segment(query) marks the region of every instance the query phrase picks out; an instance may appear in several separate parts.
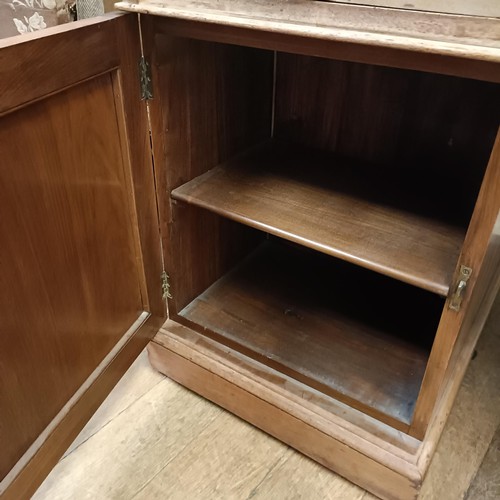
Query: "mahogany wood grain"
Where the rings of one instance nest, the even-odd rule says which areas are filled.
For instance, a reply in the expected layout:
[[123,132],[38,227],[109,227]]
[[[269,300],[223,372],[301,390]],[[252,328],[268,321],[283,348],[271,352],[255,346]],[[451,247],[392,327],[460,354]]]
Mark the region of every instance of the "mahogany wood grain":
[[9,161],[1,170],[1,209],[2,259],[1,287],[2,291],[2,370],[1,411],[3,452],[1,466],[2,478],[121,336],[142,310],[142,303],[133,234],[127,212],[127,194],[122,168],[118,137],[113,142],[107,139],[117,135],[113,90],[110,75],[104,75],[2,118],[0,148]]
[[[103,19],[97,22],[93,19],[79,22],[79,30],[75,31],[73,24],[64,25],[48,32],[42,31],[30,33],[21,38],[13,37],[0,40],[0,115],[12,108],[22,106],[90,78],[118,67],[120,62],[115,40],[109,38],[109,30],[103,23]],[[77,65],[74,57],[68,57],[67,50],[64,41],[70,36],[74,36],[80,49]],[[110,14],[108,18],[121,16],[120,14]],[[99,58],[94,57],[96,53],[100,54]]]
[[385,176],[376,169],[363,168],[351,162],[285,146],[274,149],[266,147],[217,167],[172,191],[173,198],[214,212],[223,216],[431,291],[446,297],[465,232],[461,228],[435,219],[434,204],[413,193],[413,186],[399,186],[391,173]]
[[305,0],[293,2],[258,0],[234,0],[212,6],[201,0],[176,0],[165,4],[150,2],[118,2],[115,7],[126,11],[164,16],[163,22],[158,24],[163,32],[173,36],[178,36],[335,59],[401,68],[418,70],[495,82],[500,82],[500,49],[497,19],[397,11],[388,9],[350,5],[330,4]]
[[223,358],[217,358],[207,350],[203,337],[169,320],[148,349],[150,359],[154,367],[181,384],[211,400],[302,452],[322,464],[382,498],[403,500],[416,498],[422,479],[421,473],[412,462],[411,456],[396,459],[386,446],[373,447],[374,436],[359,434],[344,427],[345,421],[333,422],[322,418],[306,398],[294,398],[289,389],[287,382],[268,374],[269,384],[265,380],[266,375],[262,372],[245,373],[247,367],[251,367],[251,361],[242,356],[234,363],[236,355],[226,351]]
[[181,309],[223,274],[255,246],[260,238],[253,231],[210,213],[172,203],[169,195],[171,190],[199,175],[232,156],[270,137],[271,124],[272,76],[273,57],[271,53],[250,49],[172,37],[156,33],[158,20],[145,18],[143,29],[145,50],[152,60],[155,97],[150,104],[152,127],[152,139],[158,190],[163,246],[169,250],[164,259],[170,277],[172,298],[169,302],[169,310],[173,314]]
[[[418,438],[423,438],[446,379],[446,374],[460,330],[469,320],[469,314],[473,319],[478,307],[470,307],[470,303],[474,299],[477,280],[481,274],[486,255],[490,247],[500,209],[500,130],[499,130],[471,221],[457,265],[454,282],[457,283],[460,264],[472,268],[472,274],[469,280],[459,312],[449,309],[449,298],[446,303],[443,311],[417,403],[410,433]],[[466,334],[464,329],[462,335]]]
[[[19,65],[15,41],[0,53],[11,73],[2,65],[8,81],[31,77],[31,67],[38,68],[40,54],[53,52],[66,61],[75,61],[81,53],[85,74],[64,64],[48,63],[46,72],[37,72],[37,93],[11,92],[0,96],[1,110],[10,110],[1,118],[0,145],[4,159],[0,173],[1,208],[0,233],[4,242],[0,251],[2,301],[0,305],[2,320],[0,339],[0,439],[2,443],[0,491],[19,499],[33,492],[140,350],[166,317],[160,286],[161,265],[154,188],[146,110],[138,97],[136,70],[139,55],[137,21],[133,16],[112,15],[68,27],[49,29],[34,37],[19,38]],[[148,317],[108,367],[101,364],[139,317]],[[64,415],[61,411],[83,385],[92,384]],[[100,40],[104,56],[97,49],[88,54],[89,45],[79,39]],[[97,379],[88,379],[99,366]]]
[[[181,318],[187,319],[192,327],[225,343],[316,388],[403,430],[407,430],[427,361],[427,357],[442,306],[442,300],[434,295],[323,256],[284,244],[273,243],[265,245],[235,269],[221,279],[179,313]],[[426,311],[409,322],[407,316],[410,310]]]

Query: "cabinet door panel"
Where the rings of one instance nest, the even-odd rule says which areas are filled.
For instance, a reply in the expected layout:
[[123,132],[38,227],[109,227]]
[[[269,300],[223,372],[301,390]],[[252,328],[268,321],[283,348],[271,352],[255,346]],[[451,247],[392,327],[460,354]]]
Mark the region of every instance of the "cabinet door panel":
[[[159,246],[154,187],[145,108],[139,97],[136,68],[139,47],[130,47],[130,37],[138,42],[134,16],[117,16],[19,42],[0,50],[2,69],[10,86],[0,99],[0,149],[3,159],[0,169],[0,405],[0,477],[2,489],[28,496],[30,489],[15,489],[18,482],[35,488],[44,475],[33,481],[25,465],[41,459],[47,472],[52,462],[45,455],[55,453],[48,437],[61,432],[65,437],[57,443],[61,453],[128,365],[116,359],[125,355],[130,362],[163,320],[164,310],[161,298]],[[97,50],[88,54],[90,39],[106,43],[102,60]],[[77,63],[81,47],[85,48],[85,68],[71,73],[71,64]],[[51,71],[42,71],[40,45],[50,50],[45,56]],[[34,73],[29,89],[22,93],[11,86],[22,88]],[[70,422],[72,413],[78,412],[79,425]],[[85,394],[90,403],[76,405]],[[121,368],[109,370],[113,363]],[[71,433],[63,428],[71,424]]]

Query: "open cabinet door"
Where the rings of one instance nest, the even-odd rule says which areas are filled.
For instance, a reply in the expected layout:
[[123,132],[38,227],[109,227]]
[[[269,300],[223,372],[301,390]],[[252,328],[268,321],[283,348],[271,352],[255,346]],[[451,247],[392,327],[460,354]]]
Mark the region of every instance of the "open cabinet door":
[[31,495],[167,316],[161,290],[162,265],[152,160],[146,106],[141,100],[138,72],[140,49],[136,15],[111,15],[0,42],[0,444],[0,497],[21,499]]

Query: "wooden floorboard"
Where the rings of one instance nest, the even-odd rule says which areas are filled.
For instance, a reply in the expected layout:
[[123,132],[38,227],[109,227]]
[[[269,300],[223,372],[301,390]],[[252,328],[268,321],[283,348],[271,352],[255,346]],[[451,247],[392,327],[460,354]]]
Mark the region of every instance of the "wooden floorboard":
[[496,432],[492,440],[482,463],[476,474],[466,495],[464,500],[498,500],[500,497],[500,426]]
[[134,369],[127,371],[113,391],[109,395],[105,403],[97,411],[67,450],[64,456],[68,455],[114,419],[120,414],[125,411],[139,399],[159,383],[164,381],[164,377],[159,373],[150,369],[149,362],[146,352],[144,350],[134,363]]
[[[178,499],[178,500],[215,497],[223,499],[227,498],[242,499],[249,498],[276,463],[290,452],[287,446],[271,439],[261,433],[257,433],[251,425],[241,421],[235,427],[232,415],[224,412],[199,434],[195,442],[179,454],[176,459],[142,489],[135,498],[143,500],[154,499]],[[202,461],[206,466],[197,470],[197,474],[193,475],[191,465],[196,461]],[[228,456],[232,457],[229,461],[225,461]],[[218,443],[217,447],[213,446],[214,442]]]
[[[198,438],[199,434],[221,413],[221,409],[200,398],[195,398],[181,387],[163,378],[162,382],[147,390],[125,411],[120,412],[116,400],[110,402],[108,410],[116,416],[109,422],[103,421],[103,427],[62,460],[35,495],[34,499],[60,500],[65,499],[128,499],[133,497],[186,448],[190,447]],[[134,366],[136,377],[143,378],[146,372],[153,371],[148,367],[138,368]]]

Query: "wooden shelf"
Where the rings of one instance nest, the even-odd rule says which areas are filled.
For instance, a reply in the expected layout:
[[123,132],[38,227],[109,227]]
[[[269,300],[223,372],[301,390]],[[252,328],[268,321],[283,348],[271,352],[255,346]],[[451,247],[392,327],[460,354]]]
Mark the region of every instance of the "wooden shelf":
[[266,242],[238,267],[219,280],[182,310],[177,320],[284,373],[402,430],[408,429],[426,365],[428,356],[444,301],[436,295],[346,263],[288,243]]
[[441,204],[427,199],[423,188],[398,183],[397,175],[392,172],[385,177],[375,169],[352,164],[348,162],[308,151],[300,151],[290,147],[268,146],[215,168],[172,191],[171,198],[189,203],[242,223],[444,296],[448,294],[450,284],[465,233],[464,229],[438,218],[450,210],[448,201]]

